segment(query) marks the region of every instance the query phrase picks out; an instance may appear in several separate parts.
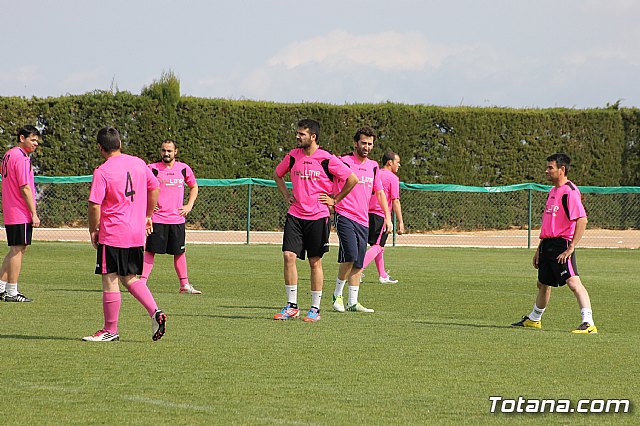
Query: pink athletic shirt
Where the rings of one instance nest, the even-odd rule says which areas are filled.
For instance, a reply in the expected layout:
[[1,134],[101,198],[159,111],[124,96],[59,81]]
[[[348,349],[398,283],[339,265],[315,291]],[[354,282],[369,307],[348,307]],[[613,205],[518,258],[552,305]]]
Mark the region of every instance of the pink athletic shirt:
[[26,224],[32,222],[32,216],[23,197],[20,189],[22,186],[29,185],[32,191],[34,206],[36,202],[35,193],[34,175],[29,155],[20,147],[16,146],[7,151],[3,157],[2,166],[2,204],[4,223],[5,225]]
[[99,243],[105,245],[121,248],[127,248],[144,246],[146,238],[145,231],[147,203],[147,192],[159,187],[158,181],[142,159],[137,157],[123,154],[109,158],[94,170],[89,202],[100,205]]
[[[355,173],[359,181],[353,189],[346,197],[336,204],[335,209],[337,213],[350,219],[368,228],[369,224],[368,215],[370,201],[373,192],[377,191],[383,188],[380,178],[380,170],[377,162],[368,158],[361,164],[354,153],[343,156],[339,158]],[[338,180],[335,185],[335,189],[336,193],[342,190],[345,180]]]
[[153,163],[148,166],[156,177],[160,186],[160,191],[158,201],[158,210],[154,211],[152,218],[153,223],[168,224],[178,224],[185,223],[185,217],[179,214],[179,210],[184,204],[184,188],[185,182],[190,188],[196,184],[196,179],[192,170],[187,164],[177,161],[174,162],[173,167],[169,168],[163,161]]
[[542,225],[540,235],[540,239],[553,238],[563,238],[569,241],[573,239],[577,219],[587,216],[581,201],[581,194],[577,187],[570,181],[559,187],[553,187],[549,192],[542,220]]
[[332,194],[333,185],[332,180],[342,179],[346,180],[352,172],[344,163],[329,151],[319,148],[311,155],[307,156],[303,148],[295,148],[288,153],[275,169],[277,176],[282,177],[289,171],[293,188],[292,192],[296,201],[289,206],[288,213],[295,217],[306,220],[314,220],[329,217],[330,213],[327,205],[322,203],[318,200],[319,194]]
[[[388,209],[390,213],[392,210],[392,201],[400,198],[400,180],[393,172],[385,168],[379,170],[380,179],[388,202]],[[384,213],[375,194],[371,195],[369,207],[369,212],[379,216],[384,217]]]

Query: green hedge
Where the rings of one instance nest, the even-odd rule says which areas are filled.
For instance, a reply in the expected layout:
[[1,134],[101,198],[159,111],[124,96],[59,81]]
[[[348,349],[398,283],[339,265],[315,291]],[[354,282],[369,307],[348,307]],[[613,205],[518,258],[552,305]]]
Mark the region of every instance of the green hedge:
[[311,117],[321,122],[320,144],[338,154],[352,151],[352,134],[358,126],[370,125],[377,129],[379,137],[373,156],[377,160],[386,148],[396,150],[402,157],[401,179],[413,183],[445,183],[484,186],[505,185],[529,181],[545,183],[544,170],[545,157],[554,152],[563,151],[573,156],[574,166],[569,177],[580,185],[613,186],[640,184],[640,111],[636,109],[593,109],[589,110],[549,109],[522,110],[503,108],[442,107],[394,104],[361,104],[340,106],[312,103],[288,104],[181,97],[171,115],[158,100],[125,92],[97,92],[83,95],[41,99],[0,98],[0,143],[5,150],[14,144],[16,128],[30,122],[43,129],[43,143],[33,161],[38,175],[53,176],[87,175],[102,161],[95,146],[95,133],[103,125],[113,125],[120,130],[125,140],[125,152],[140,156],[149,161],[157,160],[159,142],[166,137],[175,137],[179,143],[181,159],[191,165],[198,177],[219,178],[256,177],[270,179],[277,163],[295,144],[295,124],[300,118]]

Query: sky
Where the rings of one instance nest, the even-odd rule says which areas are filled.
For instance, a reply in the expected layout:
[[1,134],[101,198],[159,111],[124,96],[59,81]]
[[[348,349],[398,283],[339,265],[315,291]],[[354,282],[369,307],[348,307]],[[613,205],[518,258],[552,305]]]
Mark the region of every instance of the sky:
[[444,106],[464,106],[531,108],[602,108],[619,100],[622,107],[640,107],[640,0],[222,0],[0,0],[0,96],[43,97],[88,93],[97,90],[121,90],[136,94],[167,71],[172,71],[180,78],[182,95],[206,98],[243,99],[292,103],[313,102],[339,104],[392,102]]

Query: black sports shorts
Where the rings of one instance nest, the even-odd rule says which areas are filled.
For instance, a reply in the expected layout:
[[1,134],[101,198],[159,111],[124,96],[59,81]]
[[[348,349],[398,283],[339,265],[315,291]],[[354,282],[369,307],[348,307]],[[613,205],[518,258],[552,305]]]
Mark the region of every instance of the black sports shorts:
[[377,245],[384,247],[386,243],[389,234],[383,231],[384,224],[385,218],[373,213],[369,213],[369,221],[368,242],[370,246]]
[[25,224],[21,224],[5,225],[5,227],[7,238],[8,246],[25,245],[30,245],[32,240],[33,224],[31,223],[27,223]]
[[101,275],[112,273],[116,273],[120,276],[139,275],[142,273],[144,251],[144,247],[120,248],[98,244],[97,257],[95,273]]
[[330,222],[328,217],[315,220],[307,220],[298,218],[291,215],[287,214],[285,222],[282,251],[289,251],[295,253],[298,259],[305,260],[305,253],[309,258],[317,257],[322,257],[329,249]]
[[180,224],[167,224],[153,223],[153,231],[147,238],[145,248],[146,251],[157,254],[169,254],[176,255],[184,253],[185,251],[186,232],[184,223]]
[[568,278],[579,275],[577,268],[575,250],[564,264],[558,262],[557,257],[568,248],[570,242],[562,238],[550,238],[548,239],[543,239],[539,249],[538,270],[538,281],[543,284],[550,286],[557,287],[565,285]]

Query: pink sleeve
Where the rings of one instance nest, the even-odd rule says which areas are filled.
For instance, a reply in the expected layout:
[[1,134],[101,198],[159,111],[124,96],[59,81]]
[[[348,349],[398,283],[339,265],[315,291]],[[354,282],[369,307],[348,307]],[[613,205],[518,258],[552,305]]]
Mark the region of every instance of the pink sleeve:
[[89,197],[89,201],[95,204],[101,205],[104,200],[106,193],[106,185],[102,174],[99,169],[95,169],[93,175],[91,188]]
[[30,182],[29,178],[30,176],[31,163],[28,157],[23,157],[25,158],[20,158],[20,162],[18,164],[16,178],[17,183],[19,188],[29,184]]
[[288,153],[283,159],[276,167],[275,171],[277,175],[277,176],[282,177],[289,171],[290,157],[290,153]]
[[576,191],[570,191],[568,194],[569,220],[574,221],[582,217],[587,217],[586,212],[583,205],[581,201],[580,193]]
[[335,176],[344,181],[352,174],[351,168],[346,165],[343,161],[334,155],[332,155],[329,160],[328,168],[331,173]]
[[378,167],[378,169],[375,175],[373,185],[373,189],[374,191],[378,191],[383,189],[383,187],[380,176],[380,170],[376,162],[375,168],[376,167]]
[[398,199],[400,199],[400,188],[399,183],[400,183],[399,179],[393,179],[390,183],[390,192],[389,190],[390,198],[389,202],[390,201]]
[[159,183],[158,180],[149,167],[146,167],[147,187],[147,191],[151,191],[159,187]]
[[185,165],[186,170],[186,174],[185,181],[189,187],[193,187],[196,183],[196,178],[191,168],[187,165]]

